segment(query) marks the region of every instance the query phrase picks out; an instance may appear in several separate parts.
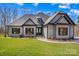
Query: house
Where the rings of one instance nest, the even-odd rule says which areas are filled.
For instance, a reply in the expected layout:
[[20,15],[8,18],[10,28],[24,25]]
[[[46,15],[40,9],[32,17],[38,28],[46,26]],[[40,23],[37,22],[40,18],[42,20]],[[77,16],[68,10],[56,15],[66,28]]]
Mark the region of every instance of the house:
[[75,38],[74,37],[74,28],[75,24],[67,14],[60,11],[55,12],[52,16],[49,16],[43,13],[39,13],[34,15],[32,14],[25,14],[25,15],[21,17],[17,20],[12,23],[11,22],[8,26],[8,36],[15,37],[24,36],[22,37],[33,36],[40,36],[40,35],[46,38],[55,39],[62,39],[60,38],[65,39]]

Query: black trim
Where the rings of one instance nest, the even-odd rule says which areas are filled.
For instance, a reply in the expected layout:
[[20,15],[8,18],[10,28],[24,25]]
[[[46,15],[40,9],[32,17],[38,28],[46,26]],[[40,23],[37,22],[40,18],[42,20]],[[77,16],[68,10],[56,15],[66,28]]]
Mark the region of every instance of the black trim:
[[[56,17],[59,13],[56,15],[55,16],[48,24]],[[51,15],[51,17],[52,17],[52,16]]]
[[61,23],[57,23],[55,24],[51,23],[47,24],[50,25],[48,24],[53,25],[70,25],[72,24]]
[[23,24],[22,26],[35,26],[37,25],[33,25],[27,24],[27,25]]
[[[30,19],[34,24],[35,25],[36,25],[31,19],[30,17],[22,26],[24,26],[26,22],[28,22]],[[29,23],[28,25],[30,26]]]
[[61,15],[59,19],[56,21],[54,22],[57,24],[68,24],[66,23],[57,23],[57,21],[58,21],[64,17],[66,21],[70,24],[73,24],[71,23],[70,22],[66,17]]
[[20,27],[22,26],[11,25],[9,26],[6,27]]
[[69,20],[71,19],[68,20],[66,16],[63,17],[69,22],[67,23],[72,24]]
[[74,32],[75,30],[73,25],[73,40],[74,38],[74,34],[75,36]]
[[[75,25],[75,24],[67,14],[64,13],[58,13],[49,23],[45,25],[48,25],[49,24],[57,25],[55,23],[50,23],[56,16],[60,14],[60,15],[64,15],[64,17],[68,21],[69,24],[68,25],[71,24],[71,25]],[[67,25],[66,23],[65,25]],[[61,19],[61,16],[60,16]],[[59,19],[57,20],[58,21]],[[70,19],[68,20],[68,19]],[[70,21],[69,21],[70,20]],[[56,22],[56,21],[55,21]],[[58,23],[57,24],[58,24]],[[62,23],[63,24],[63,23]]]
[[47,39],[48,37],[48,24],[47,26]]
[[61,15],[60,18],[56,21],[54,22],[57,23],[62,17]]
[[66,14],[63,15],[65,15],[69,18],[73,25],[75,25],[75,24],[70,17]]
[[75,25],[75,24],[69,16],[68,14],[64,13],[58,13],[62,15],[63,15],[71,21],[68,22],[70,22]]

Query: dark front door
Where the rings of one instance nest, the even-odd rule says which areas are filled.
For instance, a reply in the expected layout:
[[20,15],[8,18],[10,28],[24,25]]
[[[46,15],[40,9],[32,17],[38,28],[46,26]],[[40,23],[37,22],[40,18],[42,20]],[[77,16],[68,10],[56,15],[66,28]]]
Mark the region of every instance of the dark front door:
[[42,27],[37,27],[37,35],[42,35]]

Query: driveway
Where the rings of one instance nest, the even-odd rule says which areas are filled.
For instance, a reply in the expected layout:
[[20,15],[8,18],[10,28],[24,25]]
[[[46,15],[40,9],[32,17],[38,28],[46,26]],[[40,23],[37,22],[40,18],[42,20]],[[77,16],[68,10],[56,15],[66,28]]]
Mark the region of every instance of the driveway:
[[75,41],[73,40],[69,41],[68,39],[68,41],[58,40],[46,39],[43,37],[37,37],[38,40],[46,42],[57,43],[76,43],[77,41],[76,39]]

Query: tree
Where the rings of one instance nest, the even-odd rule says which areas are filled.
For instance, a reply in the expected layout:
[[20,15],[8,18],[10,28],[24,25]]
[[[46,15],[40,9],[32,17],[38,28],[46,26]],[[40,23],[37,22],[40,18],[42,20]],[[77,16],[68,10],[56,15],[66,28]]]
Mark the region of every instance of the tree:
[[12,21],[13,21],[17,18],[18,14],[17,13],[17,9],[13,8],[3,7],[4,8],[0,8],[0,17],[1,23],[1,27],[4,28],[4,35],[6,38],[7,30],[7,24],[11,22]]
[[[30,9],[22,8],[17,9],[19,8],[13,8],[5,6],[3,7],[1,7],[0,10],[0,19],[1,23],[0,21],[1,24],[0,24],[3,31],[1,32],[5,31],[4,32],[4,36],[6,37],[7,31],[7,24],[11,23],[12,22],[18,18],[20,16],[24,14],[28,11],[30,11]],[[19,16],[20,11],[21,13]],[[3,29],[4,29],[5,30],[3,30]]]

